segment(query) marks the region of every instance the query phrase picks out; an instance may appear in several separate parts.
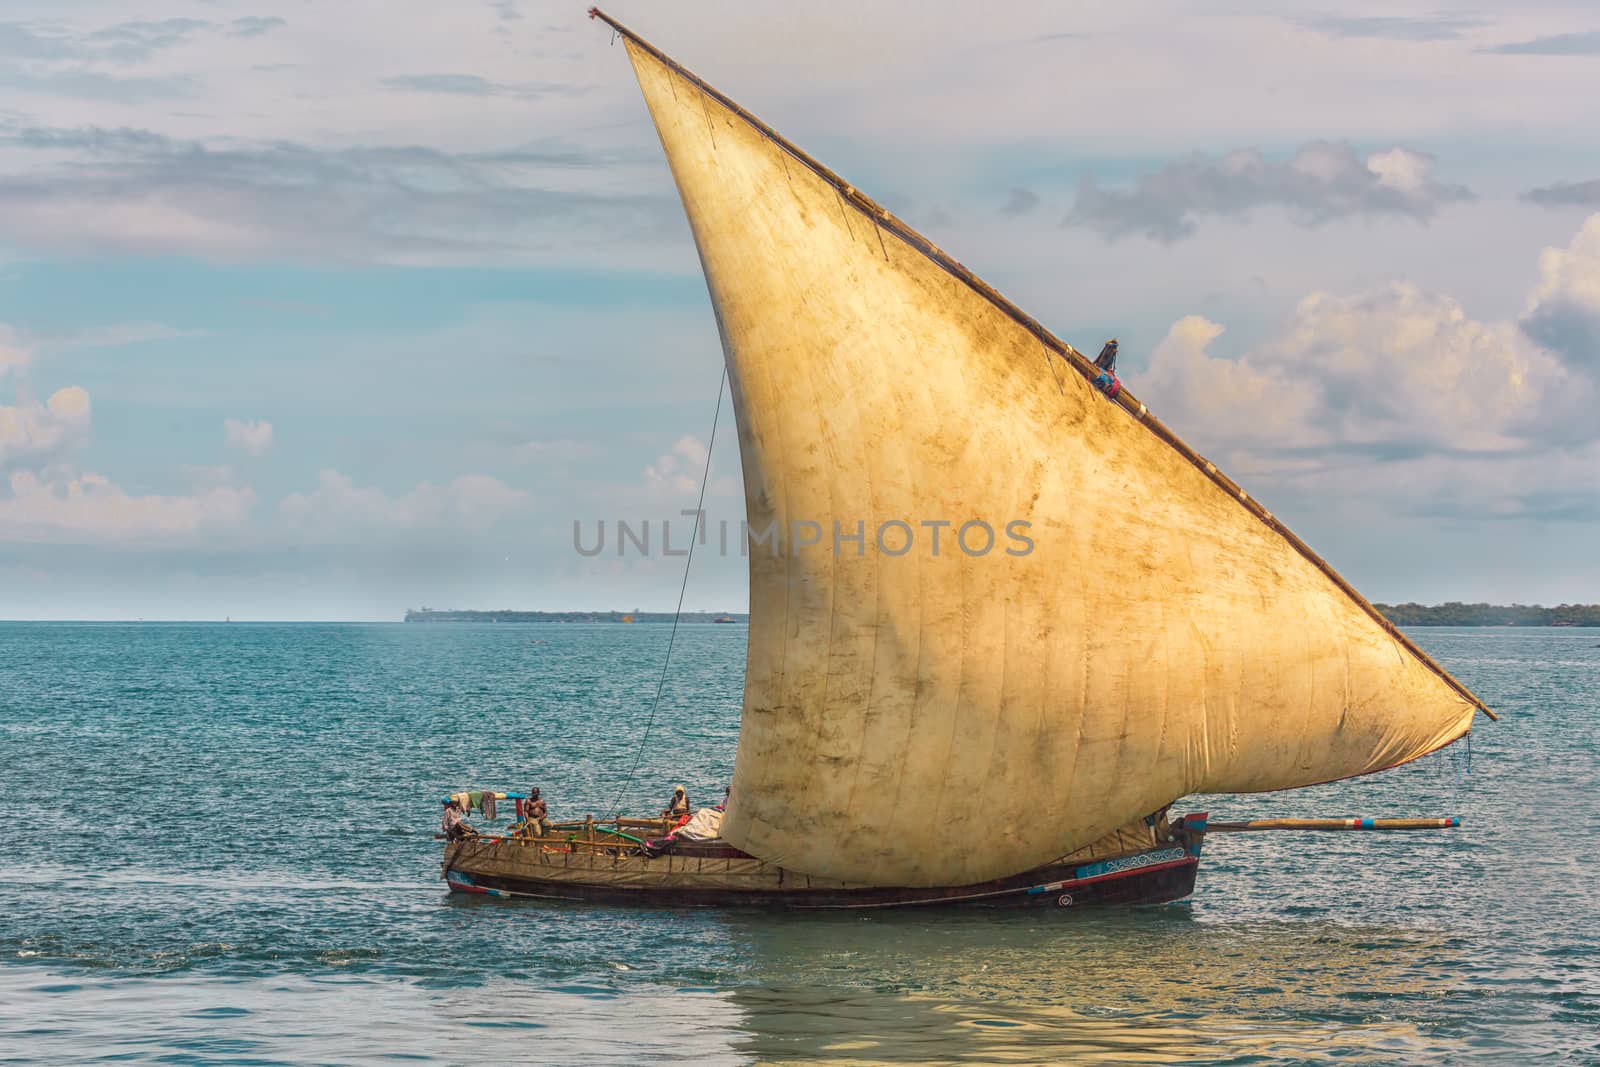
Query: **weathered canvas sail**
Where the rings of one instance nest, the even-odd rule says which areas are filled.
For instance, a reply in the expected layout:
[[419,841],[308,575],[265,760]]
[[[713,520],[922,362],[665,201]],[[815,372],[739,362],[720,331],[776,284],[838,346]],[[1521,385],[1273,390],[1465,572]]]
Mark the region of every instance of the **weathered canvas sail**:
[[1089,383],[1093,368],[905,226],[646,44],[627,34],[629,53],[692,225],[721,332],[737,417],[750,528],[780,531],[781,551],[756,543],[750,555],[751,626],[742,725],[725,838],[756,856],[808,874],[876,885],[960,885],[1009,874],[1047,862],[1191,791],[1260,791],[1299,786],[1391,767],[1450,743],[1468,731],[1478,700],[1413,647],[1292,535],[1124,393],[1113,401]]

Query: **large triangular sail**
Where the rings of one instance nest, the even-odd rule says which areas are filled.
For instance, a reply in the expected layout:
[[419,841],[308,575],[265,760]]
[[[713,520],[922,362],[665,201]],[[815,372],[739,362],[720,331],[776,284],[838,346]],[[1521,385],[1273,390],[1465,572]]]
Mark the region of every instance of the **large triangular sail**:
[[608,19],[622,34],[693,229],[721,333],[738,427],[749,525],[779,542],[750,550],[750,637],[740,739],[724,837],[752,854],[806,874],[878,885],[964,885],[1025,870],[1059,856],[1188,793],[1278,790],[1380,770],[1420,756],[1465,735],[1481,702],[1405,639],[1316,555],[1125,392],[1113,400],[1092,386],[1093,367],[913,231],[640,38]]

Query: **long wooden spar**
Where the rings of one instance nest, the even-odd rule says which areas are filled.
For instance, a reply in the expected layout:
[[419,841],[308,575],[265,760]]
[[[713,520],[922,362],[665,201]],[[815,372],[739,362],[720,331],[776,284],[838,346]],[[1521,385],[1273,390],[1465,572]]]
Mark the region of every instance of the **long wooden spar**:
[[1458,828],[1461,824],[1460,817],[1414,819],[1390,818],[1266,819],[1230,822],[1207,821],[1205,828],[1206,833],[1283,830],[1316,831],[1402,831]]

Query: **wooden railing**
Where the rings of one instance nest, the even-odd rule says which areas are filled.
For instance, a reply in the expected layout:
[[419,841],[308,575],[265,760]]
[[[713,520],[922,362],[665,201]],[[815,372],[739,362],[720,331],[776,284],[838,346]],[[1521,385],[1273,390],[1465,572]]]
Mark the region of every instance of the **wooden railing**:
[[[644,838],[665,836],[671,829],[674,820],[666,818],[633,818],[619,817],[607,820],[596,820],[590,816],[580,821],[550,822],[548,835],[536,837],[509,832],[499,834],[478,830],[473,837],[463,839],[491,842],[501,841],[521,845],[537,845],[568,851],[594,851],[637,847]],[[434,833],[434,839],[447,839],[444,833]]]

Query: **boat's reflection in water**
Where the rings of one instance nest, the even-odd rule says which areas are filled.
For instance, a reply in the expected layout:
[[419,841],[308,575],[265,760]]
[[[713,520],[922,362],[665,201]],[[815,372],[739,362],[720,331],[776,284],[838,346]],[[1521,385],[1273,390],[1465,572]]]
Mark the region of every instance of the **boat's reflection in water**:
[[729,935],[746,943],[747,982],[727,995],[744,1015],[742,1050],[758,1062],[922,1063],[927,1062],[1074,1063],[1285,1062],[1453,1062],[1467,1051],[1460,1027],[1475,1007],[1466,999],[1450,1008],[1455,951],[1445,938],[1414,930],[1344,927],[1321,923],[1208,923],[1181,906],[1043,916],[882,913],[871,916],[727,916]]
[[647,912],[486,902],[460,905],[512,945],[526,935],[525,964],[469,982],[448,962],[433,975],[386,969],[383,950],[317,952],[311,970],[282,972],[242,957],[223,967],[104,975],[21,967],[0,969],[0,1001],[20,1008],[0,1015],[0,1041],[25,1033],[37,1061],[77,1061],[85,1051],[146,1058],[240,1055],[258,1062],[366,1062],[403,1055],[447,1062],[743,1065],[747,1064],[1096,1063],[1460,1063],[1480,1052],[1487,1062],[1506,1062],[1516,1048],[1494,1021],[1518,1009],[1483,983],[1471,987],[1473,946],[1400,925],[1344,927],[1314,918],[1269,922],[1178,907],[1033,915],[893,912],[860,915]]

